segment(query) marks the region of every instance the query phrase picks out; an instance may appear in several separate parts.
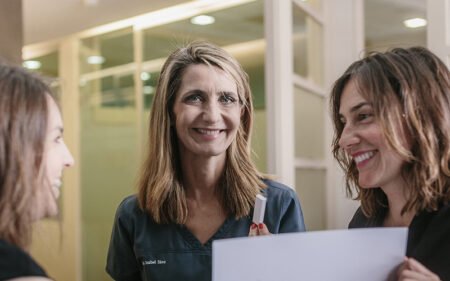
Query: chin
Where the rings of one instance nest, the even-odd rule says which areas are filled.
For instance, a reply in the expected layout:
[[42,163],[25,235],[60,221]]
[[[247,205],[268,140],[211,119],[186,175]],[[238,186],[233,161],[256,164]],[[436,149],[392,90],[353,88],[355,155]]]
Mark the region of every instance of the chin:
[[362,188],[367,189],[371,188],[375,188],[377,186],[370,181],[365,180],[363,179],[359,179],[358,181],[358,185]]

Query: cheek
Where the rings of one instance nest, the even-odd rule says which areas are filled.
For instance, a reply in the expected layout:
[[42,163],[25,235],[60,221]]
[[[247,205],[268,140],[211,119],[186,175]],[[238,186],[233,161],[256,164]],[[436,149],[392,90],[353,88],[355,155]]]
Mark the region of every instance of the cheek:
[[229,117],[230,121],[232,124],[236,129],[240,126],[243,119],[245,115],[244,115],[245,113],[243,109],[236,109],[235,111],[231,112],[230,111]]

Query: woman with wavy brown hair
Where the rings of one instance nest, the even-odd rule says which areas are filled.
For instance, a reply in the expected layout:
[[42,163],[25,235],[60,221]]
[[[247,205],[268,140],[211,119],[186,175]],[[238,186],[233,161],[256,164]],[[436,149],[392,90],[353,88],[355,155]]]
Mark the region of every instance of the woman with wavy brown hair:
[[356,199],[361,200],[361,206],[356,212],[350,223],[349,228],[361,227],[402,226],[410,227],[405,261],[398,269],[398,280],[450,280],[450,82],[450,72],[442,61],[425,48],[416,47],[406,49],[399,48],[383,53],[373,53],[363,59],[352,64],[336,82],[332,90],[330,102],[336,135],[333,144],[333,154],[345,171],[348,192],[350,196],[356,192]]
[[[198,281],[211,280],[211,242],[218,239],[259,235],[274,233],[304,231],[304,224],[299,201],[292,189],[264,177],[256,168],[250,158],[250,144],[253,113],[252,98],[247,75],[236,60],[222,49],[212,44],[204,42],[194,42],[173,52],[166,61],[161,72],[150,116],[149,133],[149,146],[138,184],[138,194],[125,199],[118,208],[113,229],[107,261],[107,271],[114,280],[194,280]],[[260,192],[267,197],[266,215],[261,225],[252,224],[251,216],[255,198]]]
[[49,280],[44,270],[33,259],[28,253],[31,234],[32,223],[43,218],[54,216],[58,213],[57,199],[60,193],[62,172],[64,168],[72,166],[74,161],[62,138],[63,125],[59,109],[51,96],[49,87],[37,76],[21,68],[7,65],[0,63],[0,280]]

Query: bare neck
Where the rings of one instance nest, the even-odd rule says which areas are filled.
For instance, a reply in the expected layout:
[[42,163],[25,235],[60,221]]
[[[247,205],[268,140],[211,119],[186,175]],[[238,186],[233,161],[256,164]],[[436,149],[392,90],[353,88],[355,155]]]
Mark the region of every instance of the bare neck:
[[384,220],[384,226],[397,227],[403,226],[408,227],[415,215],[415,211],[409,211],[403,214],[401,212],[407,201],[407,192],[405,183],[403,181],[398,183],[389,185],[382,188],[387,197],[388,201],[388,212]]
[[187,198],[197,201],[208,201],[217,199],[217,195],[216,190],[223,172],[225,165],[225,157],[221,155],[222,156],[204,158],[200,157],[192,157],[188,156],[182,157],[183,183],[185,187]]

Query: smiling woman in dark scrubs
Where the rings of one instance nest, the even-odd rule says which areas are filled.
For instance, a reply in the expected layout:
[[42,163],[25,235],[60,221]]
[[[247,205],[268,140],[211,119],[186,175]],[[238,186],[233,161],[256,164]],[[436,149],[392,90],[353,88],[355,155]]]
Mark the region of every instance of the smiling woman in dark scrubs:
[[[145,163],[142,168],[138,185],[138,194],[125,199],[118,208],[112,233],[106,269],[113,279],[122,281],[147,280],[157,281],[166,280],[211,280],[211,251],[212,241],[217,239],[305,231],[300,203],[293,190],[277,182],[267,179],[257,170],[250,157],[250,141],[253,112],[252,98],[247,75],[236,60],[220,48],[205,42],[196,42],[172,52],[162,68],[150,117],[149,132],[149,145]],[[255,196],[260,193],[267,197],[266,213],[263,224],[256,225],[251,222]]]

